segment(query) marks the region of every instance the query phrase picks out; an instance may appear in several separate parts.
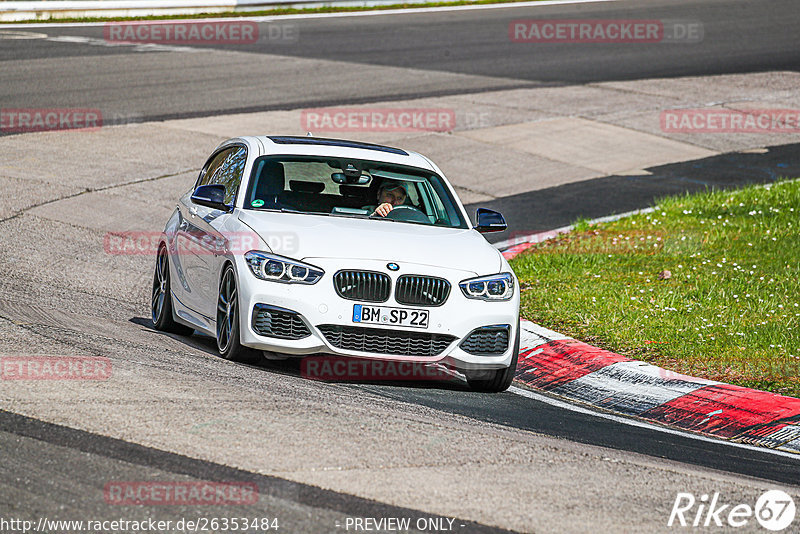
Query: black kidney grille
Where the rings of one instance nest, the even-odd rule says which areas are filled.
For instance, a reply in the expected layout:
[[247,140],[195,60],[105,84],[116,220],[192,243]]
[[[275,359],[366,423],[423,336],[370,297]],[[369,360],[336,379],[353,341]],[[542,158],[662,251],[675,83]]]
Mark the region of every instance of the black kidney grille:
[[502,354],[507,350],[509,343],[509,327],[505,325],[500,326],[484,327],[475,330],[468,335],[460,344],[460,348],[468,353],[477,355],[492,354]]
[[345,299],[369,302],[384,302],[388,300],[391,289],[391,279],[385,274],[375,272],[365,271],[344,270],[336,273],[333,278],[334,287],[338,295]]
[[252,328],[260,335],[270,337],[295,340],[304,338],[311,335],[310,330],[297,313],[287,310],[257,304],[254,309],[252,320]]
[[397,331],[360,327],[337,325],[322,325],[317,326],[330,344],[340,349],[392,355],[427,356],[436,356],[440,354],[451,344],[455,337],[450,335],[403,331]]
[[446,280],[441,278],[419,275],[404,275],[399,277],[396,283],[395,294],[395,300],[399,303],[408,305],[429,306],[440,306],[446,301],[449,295],[451,287],[450,283]]

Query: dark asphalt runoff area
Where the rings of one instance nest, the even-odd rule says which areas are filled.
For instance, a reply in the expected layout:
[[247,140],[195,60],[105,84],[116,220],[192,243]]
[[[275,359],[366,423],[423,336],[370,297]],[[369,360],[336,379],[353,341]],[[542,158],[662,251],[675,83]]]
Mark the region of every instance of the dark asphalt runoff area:
[[[690,192],[701,192],[708,189],[732,189],[755,183],[770,183],[776,180],[800,176],[800,145],[794,143],[769,147],[762,153],[727,153],[697,160],[662,165],[644,169],[650,174],[614,175],[516,194],[467,206],[468,212],[473,213],[478,206],[493,209],[504,214],[510,229],[521,228],[544,231],[569,225],[580,218],[593,219],[637,210],[654,204],[662,197]],[[485,236],[491,243],[506,240],[513,230]]]
[[[773,0],[767,4],[750,0],[657,0],[642,2],[615,2],[544,7],[292,20],[302,38],[293,44],[264,42],[252,45],[208,47],[208,53],[188,54],[192,67],[153,61],[151,70],[133,72],[114,60],[130,53],[126,48],[41,39],[0,41],[0,107],[12,108],[103,107],[147,121],[315,106],[343,105],[515,88],[649,78],[791,70],[800,70],[800,11],[795,0]],[[420,512],[235,469],[0,411],[0,507],[21,516],[45,516],[67,507],[78,515],[101,517],[114,515],[101,498],[85,501],[86,495],[100,495],[110,472],[126,480],[150,479],[168,473],[192,480],[252,480],[268,498],[247,514],[277,514],[287,518],[287,531],[337,531],[335,525],[323,530],[319,522],[341,520],[346,516],[423,516]],[[788,484],[800,482],[800,460],[625,424],[569,410],[508,392],[496,395],[476,394],[458,385],[357,384],[348,386],[364,395],[418,404],[442,412],[570,440]],[[660,195],[713,187],[736,187],[752,181],[769,182],[780,176],[800,175],[800,146],[771,146],[766,153],[727,155],[651,169],[648,176],[612,176],[499,199],[481,205],[502,210],[513,225],[545,230],[569,224],[579,216],[596,217],[644,207]],[[698,45],[593,46],[538,45],[536,51],[508,41],[508,23],[516,18],[606,18],[702,20],[706,39]],[[339,62],[334,84],[320,89],[314,70],[285,70],[281,80],[260,79],[238,55],[234,60],[216,50]],[[421,72],[460,74],[473,77],[467,84],[454,78],[386,80],[356,77],[361,65],[417,69]],[[57,27],[22,30],[55,36],[103,39],[103,27]],[[52,60],[52,72],[39,68],[26,77],[22,68],[4,69],[4,62]],[[201,80],[238,89],[235,99],[215,100]],[[296,362],[262,363],[263,372],[298,375]],[[80,70],[67,74],[58,71],[57,61],[66,56],[80,59]],[[463,521],[470,532],[495,532],[495,528]],[[160,510],[160,518],[184,516],[182,509]],[[130,318],[145,325],[147,318]]]

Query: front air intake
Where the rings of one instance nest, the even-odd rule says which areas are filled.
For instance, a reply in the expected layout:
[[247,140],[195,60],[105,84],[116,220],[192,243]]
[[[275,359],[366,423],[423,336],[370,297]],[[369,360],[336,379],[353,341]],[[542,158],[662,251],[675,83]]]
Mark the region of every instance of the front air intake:
[[509,343],[509,337],[510,325],[495,325],[478,328],[472,331],[459,345],[461,349],[468,353],[477,355],[503,354],[508,349]]
[[332,346],[342,349],[388,355],[425,356],[433,357],[442,353],[456,339],[453,335],[392,330],[328,324],[316,326]]
[[256,304],[253,311],[252,320],[252,327],[255,332],[261,336],[292,340],[302,339],[311,335],[309,328],[296,312],[263,304]]

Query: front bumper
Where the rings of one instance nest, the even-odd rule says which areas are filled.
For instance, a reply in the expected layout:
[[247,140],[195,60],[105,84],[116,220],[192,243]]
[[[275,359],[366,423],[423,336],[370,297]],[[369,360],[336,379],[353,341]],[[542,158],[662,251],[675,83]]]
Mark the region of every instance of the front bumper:
[[[407,264],[403,266],[404,274],[386,270],[386,262],[374,260],[360,260],[348,263],[343,260],[314,260],[308,261],[325,270],[325,275],[315,285],[285,284],[256,279],[243,262],[239,267],[241,334],[241,344],[257,349],[299,356],[322,353],[370,359],[439,363],[463,370],[503,369],[510,364],[517,334],[519,310],[519,296],[518,283],[513,297],[509,301],[489,302],[465,298],[458,286],[459,282],[475,275],[465,271]],[[391,278],[393,289],[398,276],[411,273],[441,277],[449,281],[452,287],[447,301],[439,307],[405,305],[395,302],[393,290],[388,302],[374,303],[344,299],[336,293],[332,281],[335,271],[348,268],[383,272]],[[426,337],[422,334],[433,334],[437,347],[445,347],[435,355],[411,355],[406,353],[380,350],[368,345],[371,350],[354,350],[342,347],[330,332],[344,330],[351,333],[354,329],[365,328],[376,334],[386,333],[389,338],[396,332],[405,337]],[[427,329],[370,324],[353,323],[353,307],[357,304],[430,310]],[[262,335],[254,327],[254,311],[263,305],[296,313],[309,333],[300,339],[285,339]],[[473,354],[462,349],[460,345],[466,336],[477,329],[494,325],[508,325],[508,345],[501,354]],[[448,343],[441,342],[446,336],[452,336]],[[380,339],[380,335],[368,339]]]

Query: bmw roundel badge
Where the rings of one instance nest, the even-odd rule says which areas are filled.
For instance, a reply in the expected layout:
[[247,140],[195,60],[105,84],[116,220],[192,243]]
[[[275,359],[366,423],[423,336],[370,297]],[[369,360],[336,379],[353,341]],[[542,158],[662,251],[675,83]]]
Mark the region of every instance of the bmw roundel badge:
[[387,263],[387,268],[392,271],[398,271],[399,269],[399,265],[396,263],[391,262],[393,263]]

